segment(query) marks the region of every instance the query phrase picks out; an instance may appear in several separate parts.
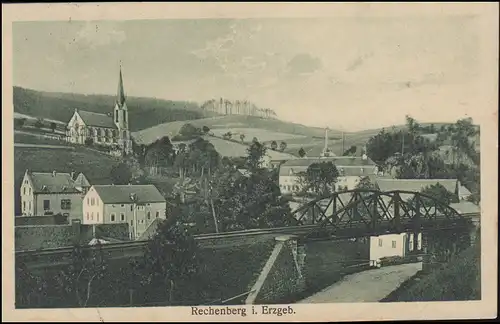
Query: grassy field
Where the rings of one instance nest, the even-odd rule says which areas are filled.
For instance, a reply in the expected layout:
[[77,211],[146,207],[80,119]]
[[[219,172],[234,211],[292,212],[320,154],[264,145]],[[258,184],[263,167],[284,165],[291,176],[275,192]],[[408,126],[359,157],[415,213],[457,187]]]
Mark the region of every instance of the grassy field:
[[[224,129],[223,133],[228,131],[225,129],[244,128],[268,131],[277,134],[289,134],[284,136],[299,135],[307,137],[320,137],[324,136],[324,129],[286,122],[274,119],[266,119],[258,117],[234,115],[223,116],[186,121],[179,121],[166,123],[136,132],[132,135],[139,142],[147,144],[152,142],[164,136],[174,136],[178,133],[180,129],[185,123],[189,123],[196,127],[208,126],[214,132],[218,129]],[[340,132],[336,131],[332,131],[332,135]],[[254,130],[252,134],[256,134]],[[252,135],[250,139],[254,137]],[[258,136],[256,136],[262,141]]]
[[68,143],[64,141],[50,138],[34,134],[21,133],[15,132],[14,135],[14,143],[34,144],[53,145],[68,145]]
[[456,301],[477,300],[481,300],[481,272],[480,265],[481,261],[480,244],[476,244],[459,254],[447,264],[429,274],[419,274],[412,280],[410,280],[388,296],[382,301],[387,302],[438,301]]
[[216,136],[222,137],[225,133],[230,132],[232,133],[232,138],[239,140],[242,133],[245,136],[244,141],[250,143],[255,136],[260,142],[280,141],[284,140],[287,141],[291,139],[306,138],[306,136],[293,134],[281,133],[263,129],[253,128],[215,128],[217,129],[212,129],[212,133]]
[[107,184],[111,183],[110,174],[111,168],[118,163],[118,160],[107,155],[82,147],[78,147],[74,150],[58,150],[42,148],[14,147],[14,194],[15,198],[16,214],[20,214],[19,195],[19,188],[26,169],[38,172],[51,172],[56,169],[59,172],[83,172],[91,184]]

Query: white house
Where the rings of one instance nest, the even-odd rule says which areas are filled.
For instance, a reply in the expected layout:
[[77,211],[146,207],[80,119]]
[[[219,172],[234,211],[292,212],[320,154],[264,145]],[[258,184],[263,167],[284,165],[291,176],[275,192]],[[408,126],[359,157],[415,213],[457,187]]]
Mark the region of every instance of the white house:
[[85,196],[83,204],[83,224],[107,224],[128,223],[130,230],[130,237],[134,240],[141,236],[153,221],[158,218],[166,219],[166,200],[154,185],[94,185],[89,190]]
[[279,172],[279,184],[282,194],[291,194],[299,192],[302,188],[300,174],[307,171],[308,167],[314,163],[331,162],[336,166],[340,174],[337,180],[336,190],[347,187],[347,189],[354,189],[360,179],[366,176],[375,176],[377,173],[377,168],[374,162],[366,156],[360,157],[352,157],[348,156],[316,158],[305,158],[290,160],[281,164]]
[[[396,256],[403,257],[407,256],[409,252],[414,250],[414,233],[402,233],[400,234],[390,234],[370,237],[370,265],[377,265],[382,257],[392,257]],[[417,250],[422,250],[422,233],[419,233],[417,237]]]
[[131,137],[129,129],[129,122],[128,113],[123,86],[122,73],[120,68],[117,98],[112,116],[105,114],[80,110],[76,109],[73,115],[67,125],[67,141],[72,143],[81,144],[85,144],[87,140],[91,139],[93,143],[112,147],[116,146],[127,153],[132,151]]
[[51,215],[60,213],[69,216],[69,219],[81,219],[82,211],[82,199],[85,192],[90,185],[85,176],[81,173],[74,180],[74,173],[50,172],[33,172],[26,169],[20,188],[21,211],[23,216],[34,216]]

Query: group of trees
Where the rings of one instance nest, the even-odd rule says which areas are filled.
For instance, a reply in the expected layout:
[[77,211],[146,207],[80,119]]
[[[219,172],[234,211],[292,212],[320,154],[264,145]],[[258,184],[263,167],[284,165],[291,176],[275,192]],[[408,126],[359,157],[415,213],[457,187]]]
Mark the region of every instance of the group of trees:
[[[478,201],[479,193],[479,153],[475,148],[475,143],[472,139],[478,135],[479,131],[470,118],[460,119],[454,124],[442,126],[439,131],[431,124],[428,129],[420,125],[411,117],[407,115],[406,127],[398,131],[394,130],[390,131],[383,129],[369,140],[367,144],[367,152],[370,157],[378,166],[380,170],[393,173],[399,179],[409,179],[456,178],[473,193],[474,201]],[[451,163],[444,158],[440,148],[445,141],[450,141],[453,152],[453,159]],[[436,140],[431,140],[422,136],[427,131],[432,130],[438,132]],[[464,163],[466,158],[473,163]]]
[[274,140],[273,140],[270,145],[270,148],[275,151],[277,151],[279,148],[279,151],[283,152],[287,147],[287,143],[283,141],[280,142],[278,147],[278,143]]

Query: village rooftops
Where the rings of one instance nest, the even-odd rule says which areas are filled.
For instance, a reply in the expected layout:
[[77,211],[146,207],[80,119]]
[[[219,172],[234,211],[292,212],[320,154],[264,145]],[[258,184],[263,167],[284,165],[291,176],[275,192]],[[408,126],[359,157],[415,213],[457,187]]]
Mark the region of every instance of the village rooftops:
[[156,187],[153,185],[94,185],[93,187],[105,205],[106,204],[113,204],[132,203],[134,202],[139,204],[161,202],[166,202],[166,200]]
[[105,114],[98,113],[80,110],[75,110],[84,122],[86,126],[94,127],[107,128],[117,129],[112,117]]
[[33,193],[77,193],[81,192],[75,187],[75,182],[72,177],[71,173],[59,173],[55,171],[51,172],[33,172],[26,170],[27,173],[30,179],[33,186]]

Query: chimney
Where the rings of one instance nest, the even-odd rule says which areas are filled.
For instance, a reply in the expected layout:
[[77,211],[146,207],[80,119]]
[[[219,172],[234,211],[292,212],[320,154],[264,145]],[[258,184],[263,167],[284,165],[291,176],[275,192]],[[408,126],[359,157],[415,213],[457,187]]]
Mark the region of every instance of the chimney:
[[55,177],[56,176],[56,172],[55,169],[52,173],[52,176]]

